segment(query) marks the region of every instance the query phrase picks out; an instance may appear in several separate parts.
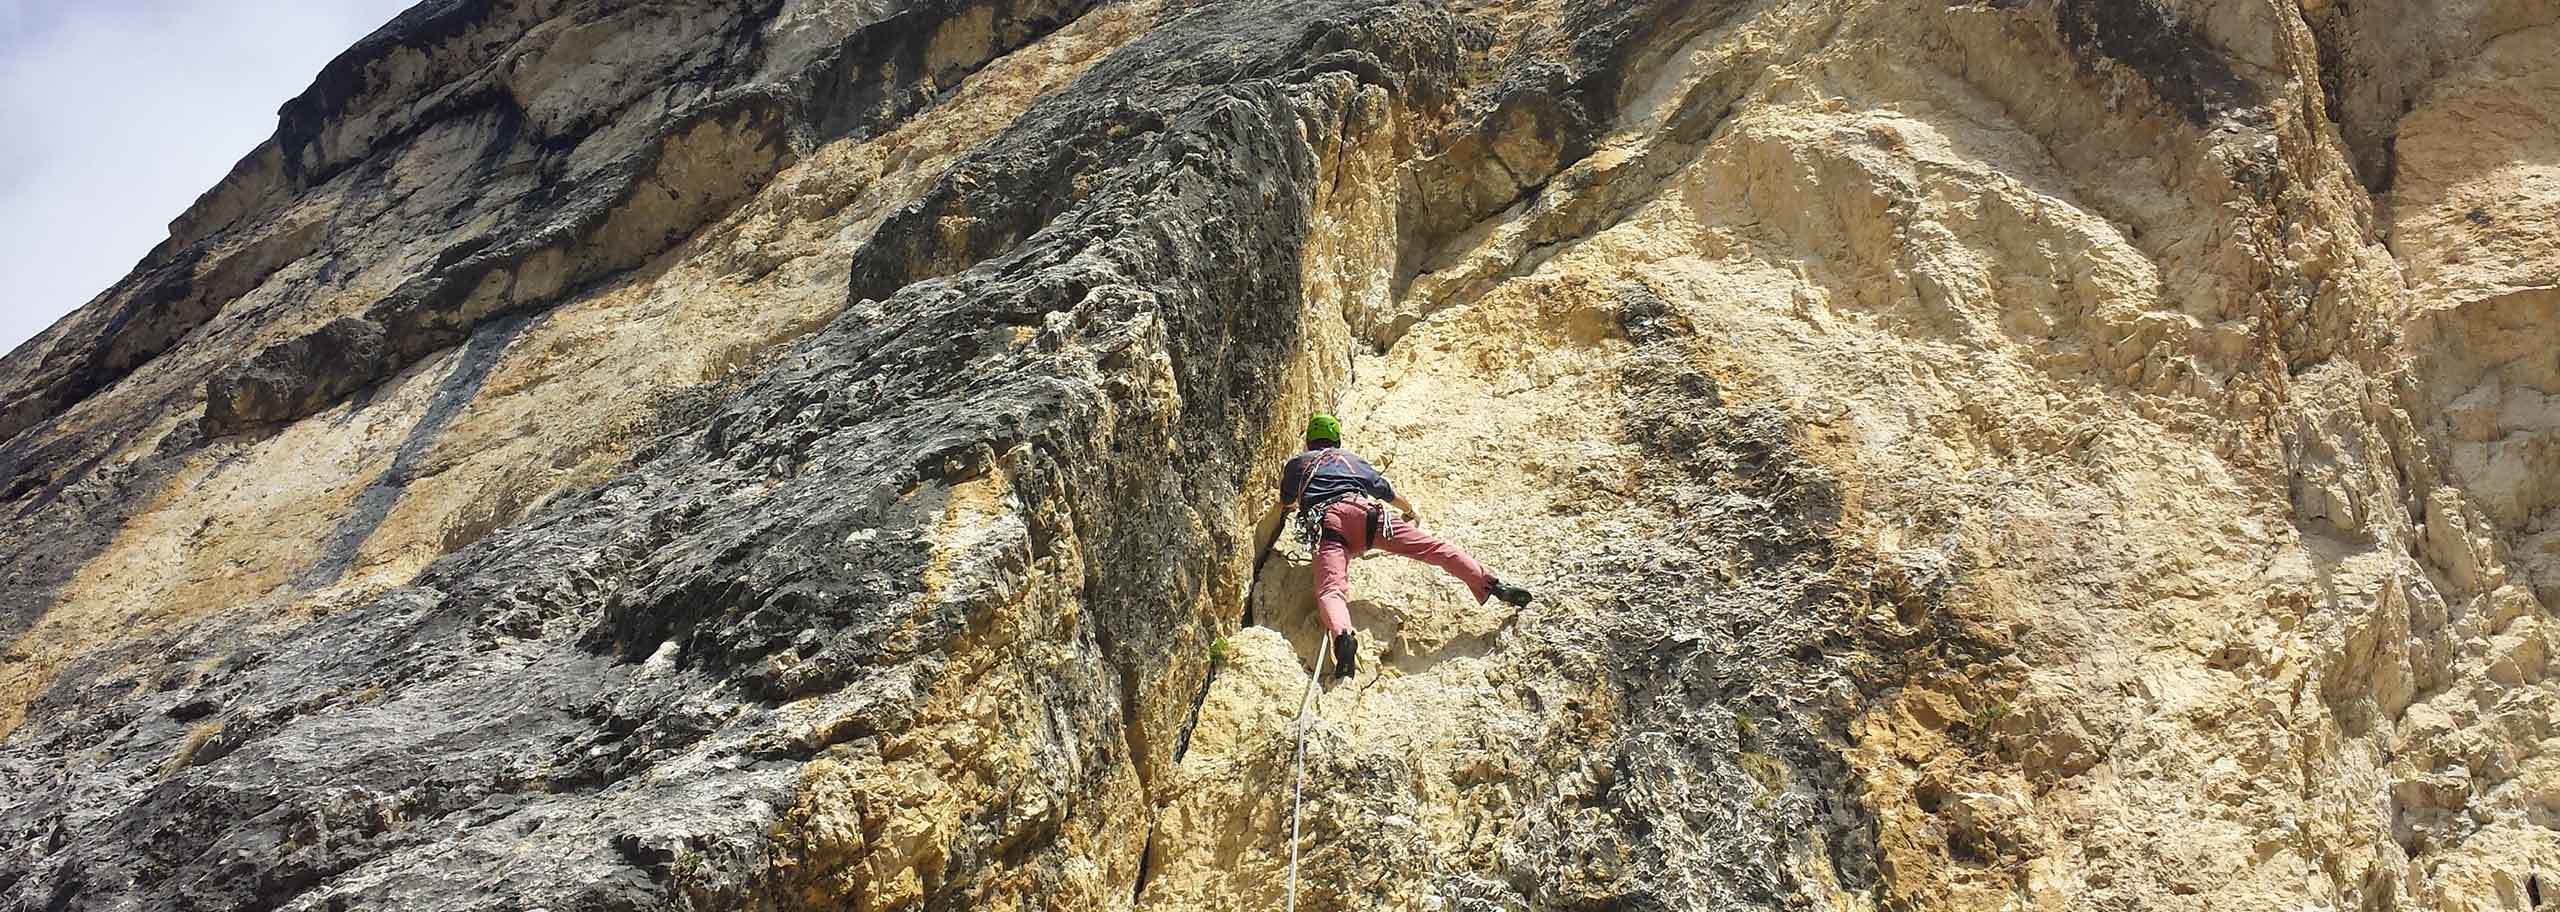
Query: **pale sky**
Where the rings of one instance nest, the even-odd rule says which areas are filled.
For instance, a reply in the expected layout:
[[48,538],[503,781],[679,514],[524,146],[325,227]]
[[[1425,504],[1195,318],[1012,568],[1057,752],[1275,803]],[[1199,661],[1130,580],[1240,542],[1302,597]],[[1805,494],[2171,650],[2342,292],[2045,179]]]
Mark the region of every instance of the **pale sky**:
[[306,88],[325,63],[410,5],[411,0],[0,0],[0,284],[0,351],[9,351],[113,284],[168,235],[167,225],[275,130],[277,108]]

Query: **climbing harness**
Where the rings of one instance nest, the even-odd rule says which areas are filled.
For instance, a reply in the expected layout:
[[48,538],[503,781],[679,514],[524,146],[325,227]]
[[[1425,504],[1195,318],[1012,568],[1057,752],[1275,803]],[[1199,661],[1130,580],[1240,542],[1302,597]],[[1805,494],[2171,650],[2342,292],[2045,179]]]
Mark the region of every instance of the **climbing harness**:
[[1298,876],[1301,812],[1303,796],[1306,719],[1314,700],[1318,685],[1331,652],[1321,641],[1318,647],[1319,657],[1308,684],[1295,725],[1295,777],[1291,813],[1290,844],[1290,858],[1287,887],[1287,912],[1294,912]]
[[[1366,508],[1368,541],[1372,547],[1387,532],[1385,505],[1376,498],[1361,491],[1335,493],[1322,498],[1303,502],[1296,517],[1300,542],[1312,553],[1321,541],[1338,541],[1348,547],[1349,542],[1325,526],[1325,517],[1334,505],[1347,501],[1362,502]],[[1305,478],[1310,482],[1324,469],[1330,466],[1348,466],[1338,450],[1328,451],[1307,469]]]
[[1324,518],[1334,505],[1348,501],[1362,503],[1366,511],[1366,524],[1368,547],[1375,547],[1377,542],[1388,537],[1386,505],[1372,496],[1356,493],[1342,493],[1309,503],[1299,511],[1297,518],[1300,542],[1312,553],[1321,541],[1339,542],[1348,548],[1351,543],[1325,525]]
[[[1343,491],[1312,500],[1302,498],[1296,516],[1298,539],[1312,553],[1322,541],[1337,541],[1348,547],[1349,542],[1325,526],[1325,517],[1333,505],[1346,501],[1359,501],[1365,506],[1368,547],[1390,535],[1386,503],[1363,491]],[[1306,470],[1301,483],[1301,490],[1329,467],[1351,467],[1341,449],[1325,450]]]
[[[1296,517],[1298,538],[1312,553],[1323,534],[1324,518],[1328,509],[1336,503],[1362,495],[1355,492],[1342,492],[1319,499],[1302,499]],[[1301,491],[1325,469],[1334,466],[1347,466],[1338,449],[1326,451],[1307,467],[1301,483]]]

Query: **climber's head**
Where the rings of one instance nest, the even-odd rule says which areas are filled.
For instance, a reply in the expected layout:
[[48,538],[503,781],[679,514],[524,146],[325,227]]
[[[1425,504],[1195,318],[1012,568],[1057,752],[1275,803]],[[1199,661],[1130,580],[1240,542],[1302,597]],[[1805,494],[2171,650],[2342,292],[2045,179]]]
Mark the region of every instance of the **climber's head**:
[[1341,428],[1339,420],[1330,414],[1318,413],[1309,420],[1305,434],[1306,448],[1313,449],[1323,447],[1339,446],[1341,439]]

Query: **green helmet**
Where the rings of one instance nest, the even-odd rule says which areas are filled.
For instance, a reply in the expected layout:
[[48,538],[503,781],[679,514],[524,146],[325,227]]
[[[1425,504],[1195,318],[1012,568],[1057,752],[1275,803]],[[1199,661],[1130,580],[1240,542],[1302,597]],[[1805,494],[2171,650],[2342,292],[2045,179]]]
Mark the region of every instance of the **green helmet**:
[[1341,426],[1339,420],[1331,414],[1318,413],[1309,420],[1304,437],[1308,440],[1319,440],[1339,442],[1341,438]]

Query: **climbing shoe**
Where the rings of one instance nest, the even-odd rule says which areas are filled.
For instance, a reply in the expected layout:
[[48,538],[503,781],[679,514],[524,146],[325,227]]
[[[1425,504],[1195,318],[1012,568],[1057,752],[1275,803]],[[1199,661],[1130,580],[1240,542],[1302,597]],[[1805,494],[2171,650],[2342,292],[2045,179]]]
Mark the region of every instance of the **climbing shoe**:
[[1491,595],[1515,607],[1526,607],[1534,597],[1530,591],[1520,587],[1505,584],[1497,578],[1489,582],[1488,590]]
[[1347,632],[1334,635],[1333,640],[1334,668],[1333,675],[1336,679],[1349,678],[1356,673],[1358,664],[1357,645],[1353,634]]

